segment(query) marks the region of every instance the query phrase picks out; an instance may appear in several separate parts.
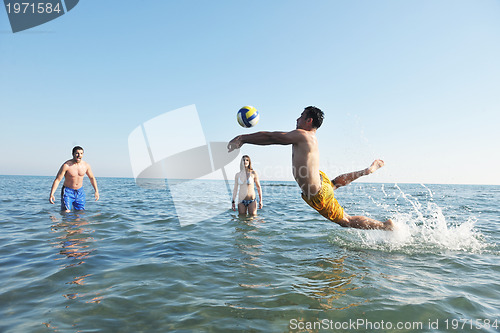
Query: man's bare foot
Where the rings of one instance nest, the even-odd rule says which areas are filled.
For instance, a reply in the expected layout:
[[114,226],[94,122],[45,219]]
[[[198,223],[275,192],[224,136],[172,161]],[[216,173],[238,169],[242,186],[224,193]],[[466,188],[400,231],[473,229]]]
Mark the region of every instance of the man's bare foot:
[[374,172],[380,168],[384,166],[384,164],[385,164],[383,160],[378,159],[376,160],[375,160],[367,170],[368,174],[370,174]]
[[390,231],[394,230],[394,224],[392,220],[390,219],[386,220],[388,221],[383,222],[384,226],[384,230]]

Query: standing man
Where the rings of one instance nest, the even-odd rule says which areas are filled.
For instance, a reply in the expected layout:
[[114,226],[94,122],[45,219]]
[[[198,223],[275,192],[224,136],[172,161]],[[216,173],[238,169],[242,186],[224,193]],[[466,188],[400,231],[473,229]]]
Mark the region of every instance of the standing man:
[[99,193],[96,180],[92,172],[91,167],[87,162],[83,161],[83,156],[84,152],[83,148],[79,146],[75,146],[72,151],[73,158],[67,161],[61,166],[53,183],[52,186],[49,198],[49,202],[54,205],[55,201],[54,194],[60,182],[64,176],[64,181],[61,193],[61,210],[68,212],[70,211],[72,206],[76,210],[85,210],[85,193],[83,187],[83,179],[86,174],[89,178],[92,185],[95,191],[95,201],[99,200]]
[[228,151],[230,152],[241,147],[245,143],[257,145],[292,145],[292,169],[293,175],[302,192],[302,199],[326,218],[342,226],[363,229],[372,229],[393,230],[393,222],[389,219],[384,222],[379,221],[363,216],[351,216],[346,213],[334,197],[334,190],[349,183],[362,176],[372,173],[384,165],[384,161],[378,160],[374,161],[370,167],[363,170],[342,175],[330,181],[324,173],[319,170],[319,155],[316,131],[323,123],[324,113],[318,108],[310,106],[305,109],[297,120],[296,129],[289,132],[258,132],[235,137],[228,144]]

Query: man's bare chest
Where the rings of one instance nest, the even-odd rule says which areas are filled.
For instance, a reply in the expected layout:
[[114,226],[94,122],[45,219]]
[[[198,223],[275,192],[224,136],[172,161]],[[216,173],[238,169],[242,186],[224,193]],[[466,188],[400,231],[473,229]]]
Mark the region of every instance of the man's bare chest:
[[73,166],[72,166],[68,169],[67,174],[68,175],[72,177],[81,177],[85,176],[87,169],[85,166],[79,166],[75,165]]

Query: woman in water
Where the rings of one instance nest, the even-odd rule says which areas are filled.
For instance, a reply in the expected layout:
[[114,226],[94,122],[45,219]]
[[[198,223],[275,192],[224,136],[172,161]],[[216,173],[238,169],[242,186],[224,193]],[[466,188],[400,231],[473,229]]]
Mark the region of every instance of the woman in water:
[[236,197],[239,187],[238,204],[238,211],[240,215],[246,214],[257,215],[257,208],[256,195],[254,187],[254,183],[257,188],[259,200],[258,205],[259,210],[263,207],[262,192],[257,172],[252,169],[250,156],[244,155],[241,160],[240,167],[240,172],[236,173],[235,178],[235,183],[233,192],[232,207],[233,211],[236,211]]

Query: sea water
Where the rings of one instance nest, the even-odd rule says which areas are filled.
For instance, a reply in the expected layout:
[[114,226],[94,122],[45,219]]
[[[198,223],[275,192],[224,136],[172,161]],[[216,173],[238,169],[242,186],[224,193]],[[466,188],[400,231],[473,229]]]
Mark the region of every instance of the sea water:
[[[326,220],[302,201],[298,187],[293,182],[262,182],[264,207],[256,217],[240,217],[231,210],[229,195],[226,208],[211,218],[181,227],[169,189],[149,189],[136,186],[133,179],[98,178],[101,200],[93,201],[92,188],[86,179],[87,205],[85,212],[60,213],[60,204],[52,205],[47,201],[53,177],[0,176],[0,332],[406,332],[500,332],[500,266],[500,186],[405,184],[372,184],[354,183],[336,191],[336,197],[350,215],[363,215],[382,220],[390,217],[397,224],[394,232],[346,229]],[[200,181],[199,190],[210,194],[211,181]],[[211,210],[208,197],[207,204],[192,209]]]

